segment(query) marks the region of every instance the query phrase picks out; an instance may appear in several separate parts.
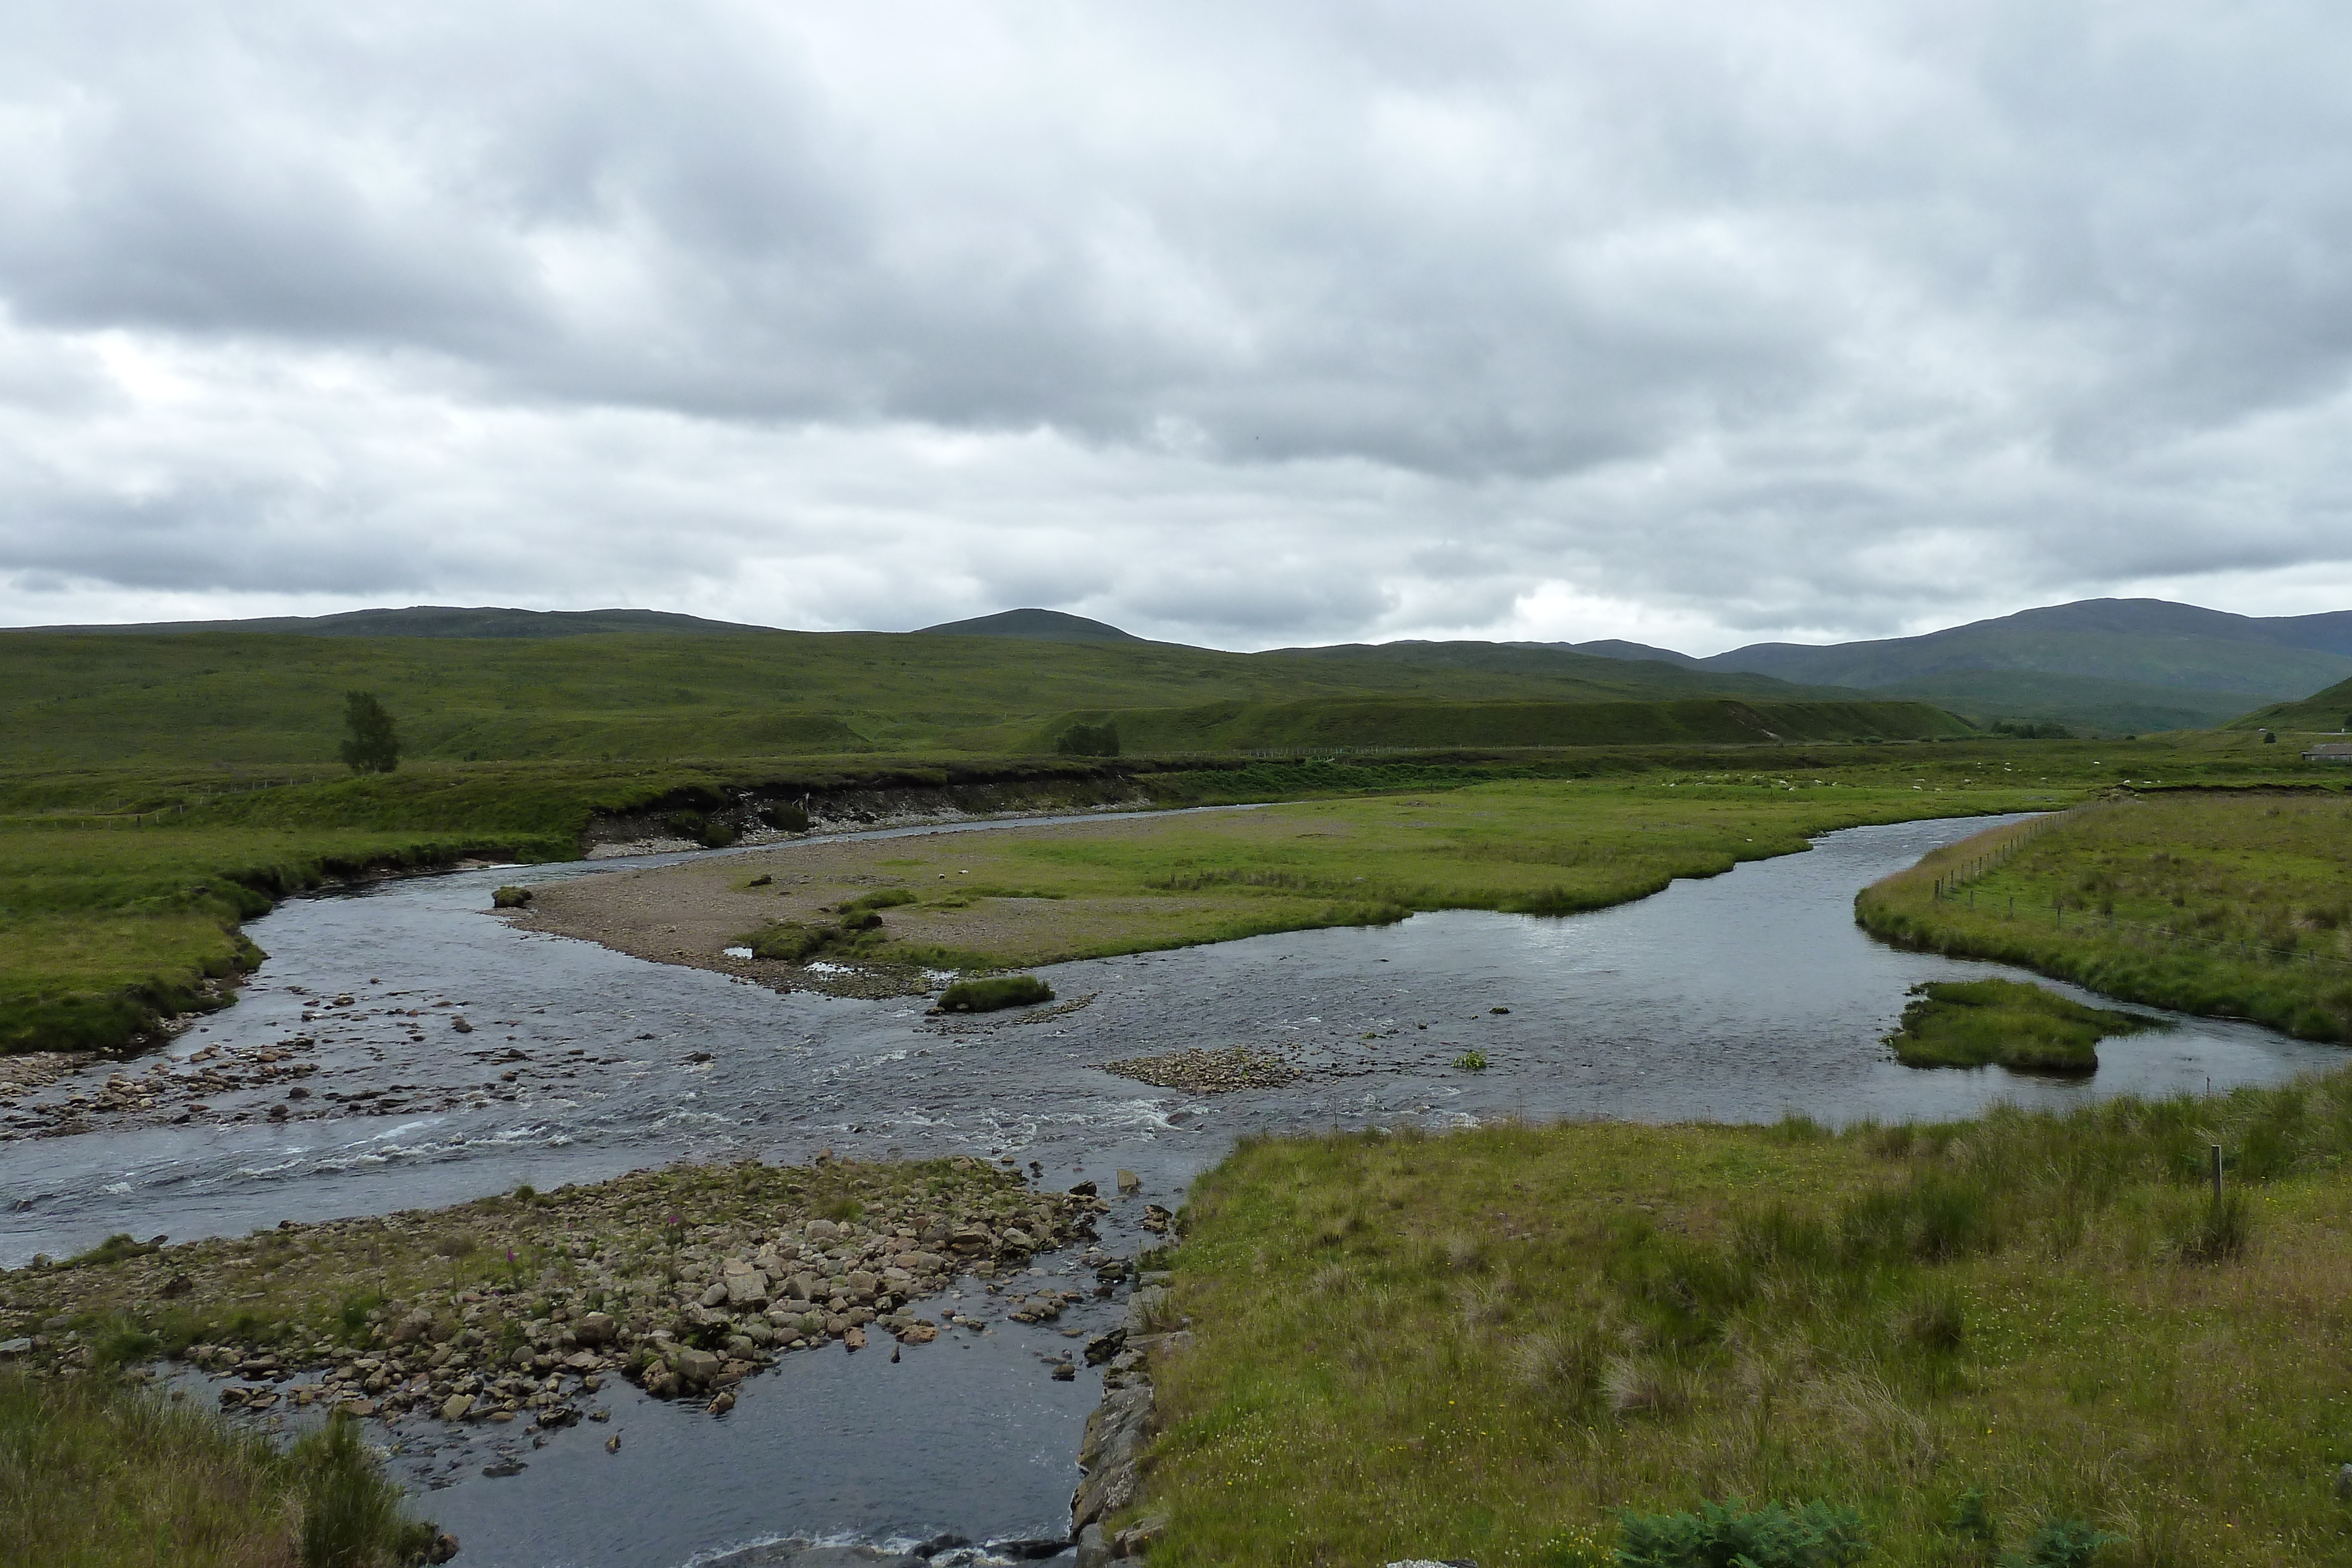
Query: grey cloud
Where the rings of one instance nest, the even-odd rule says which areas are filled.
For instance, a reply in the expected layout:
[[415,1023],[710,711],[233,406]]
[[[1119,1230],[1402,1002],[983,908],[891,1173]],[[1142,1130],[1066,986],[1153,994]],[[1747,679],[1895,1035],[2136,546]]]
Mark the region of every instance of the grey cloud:
[[314,0],[215,6],[89,0],[18,8],[0,92],[0,618],[58,591],[508,598],[653,592],[751,619],[898,625],[1035,601],[1246,643],[1478,629],[1583,637],[1626,628],[1523,624],[1528,603],[1634,603],[1741,638],[1812,627],[1871,635],[2135,581],[2263,583],[2301,569],[2347,584],[2345,389],[2352,378],[2352,111],[2335,79],[2352,21],[2327,8],[1765,5],[1165,6],[1065,11],[919,4],[831,8],[476,0],[364,15]]

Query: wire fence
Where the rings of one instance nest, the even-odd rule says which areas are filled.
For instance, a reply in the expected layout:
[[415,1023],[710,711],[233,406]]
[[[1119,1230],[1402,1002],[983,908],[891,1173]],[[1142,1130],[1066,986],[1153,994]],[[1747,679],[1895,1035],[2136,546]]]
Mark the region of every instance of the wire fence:
[[72,831],[101,831],[161,826],[184,817],[189,810],[216,805],[236,797],[316,782],[316,779],[295,778],[239,781],[211,789],[207,793],[135,811],[123,810],[26,814],[0,818],[10,828]]
[[[2211,935],[2163,923],[2134,920],[2059,896],[2045,904],[2029,900],[2023,909],[2029,918],[2048,915],[2056,929],[2066,929],[2070,915],[2078,930],[2087,926],[2105,936],[2152,944],[2188,945],[2252,962],[2302,963],[2310,967],[2352,971],[2352,960],[2299,946],[2279,946]],[[2126,808],[2129,802],[2091,801],[1999,831],[2003,838],[1927,879],[1934,900],[1979,909],[1973,883],[1996,871],[2051,831],[2080,821],[2091,815]],[[2013,894],[1999,904],[1988,899],[1982,907],[2006,919],[2018,918],[2021,902]]]

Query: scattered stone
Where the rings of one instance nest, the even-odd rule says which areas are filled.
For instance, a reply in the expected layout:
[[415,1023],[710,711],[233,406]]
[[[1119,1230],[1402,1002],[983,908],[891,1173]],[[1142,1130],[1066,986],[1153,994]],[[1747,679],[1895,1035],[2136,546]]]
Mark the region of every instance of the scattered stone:
[[503,1458],[484,1468],[481,1473],[488,1479],[505,1479],[519,1475],[527,1468],[524,1462],[510,1458]]
[[1106,1064],[1105,1071],[1161,1087],[1213,1095],[1242,1089],[1282,1087],[1301,1078],[1301,1072],[1274,1054],[1242,1045],[1226,1048],[1194,1048],[1154,1056],[1118,1060]]
[[1122,1197],[1132,1196],[1139,1192],[1140,1187],[1140,1178],[1135,1172],[1123,1168],[1117,1171],[1116,1176],[1118,1188]]
[[618,1453],[622,1445],[622,1435],[618,1432],[614,1432],[607,1439],[604,1445],[605,1450],[609,1453]]
[[459,1394],[449,1396],[441,1406],[438,1413],[442,1421],[454,1423],[465,1419],[473,1410],[475,1404],[474,1396]]

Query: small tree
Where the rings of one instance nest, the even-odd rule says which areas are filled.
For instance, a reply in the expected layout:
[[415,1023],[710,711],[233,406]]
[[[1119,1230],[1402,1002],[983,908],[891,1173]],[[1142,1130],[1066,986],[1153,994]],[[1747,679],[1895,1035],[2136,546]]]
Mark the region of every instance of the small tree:
[[341,747],[341,760],[356,773],[390,773],[397,768],[399,758],[399,743],[393,717],[373,693],[353,691],[346,695],[346,721],[348,736]]

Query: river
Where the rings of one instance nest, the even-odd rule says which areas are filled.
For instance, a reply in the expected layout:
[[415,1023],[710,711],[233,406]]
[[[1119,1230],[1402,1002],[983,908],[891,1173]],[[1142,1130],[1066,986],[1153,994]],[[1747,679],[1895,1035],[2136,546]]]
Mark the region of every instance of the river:
[[[542,1188],[682,1159],[977,1155],[1034,1162],[1051,1186],[1138,1171],[1147,1197],[1171,1206],[1244,1132],[1470,1124],[1496,1117],[1850,1121],[1962,1117],[2000,1101],[2038,1105],[2276,1082],[2342,1061],[2341,1052],[2241,1023],[2177,1017],[2175,1030],[2103,1042],[2099,1072],[2086,1080],[1900,1067],[1881,1043],[1915,982],[2016,971],[1884,947],[1853,924],[1855,890],[1999,818],[1864,827],[1824,836],[1811,852],[1752,863],[1610,910],[1559,918],[1449,911],[1381,928],[1311,931],[1039,970],[1074,1008],[1037,1020],[940,1021],[916,998],[875,1002],[790,993],[512,928],[488,915],[490,890],[650,862],[627,861],[452,873],[293,900],[249,928],[269,956],[234,1006],[176,1039],[174,1055],[310,1038],[303,1117],[142,1125],[0,1144],[0,1263],[73,1251],[115,1231],[189,1239],[299,1220],[448,1204],[530,1183]],[[905,1357],[798,1355],[755,1381],[724,1423],[615,1390],[614,1420],[630,1439],[615,1456],[579,1431],[560,1436],[510,1479],[480,1477],[481,1437],[402,1441],[407,1475],[441,1483],[421,1507],[461,1536],[471,1564],[665,1565],[783,1533],[844,1533],[869,1539],[1060,1533],[1079,1429],[1099,1382],[1052,1383],[1038,1358],[1067,1340],[1008,1323]],[[1154,1088],[1100,1070],[1104,1061],[1199,1044],[1278,1049],[1307,1072],[1289,1087],[1204,1097]],[[279,1098],[257,1089],[206,1101],[217,1117]],[[352,1094],[432,1108],[378,1115],[345,1109]],[[1103,1302],[1061,1326],[1106,1327],[1118,1309]],[[1450,1065],[1474,1048],[1490,1065],[1475,1074]]]

